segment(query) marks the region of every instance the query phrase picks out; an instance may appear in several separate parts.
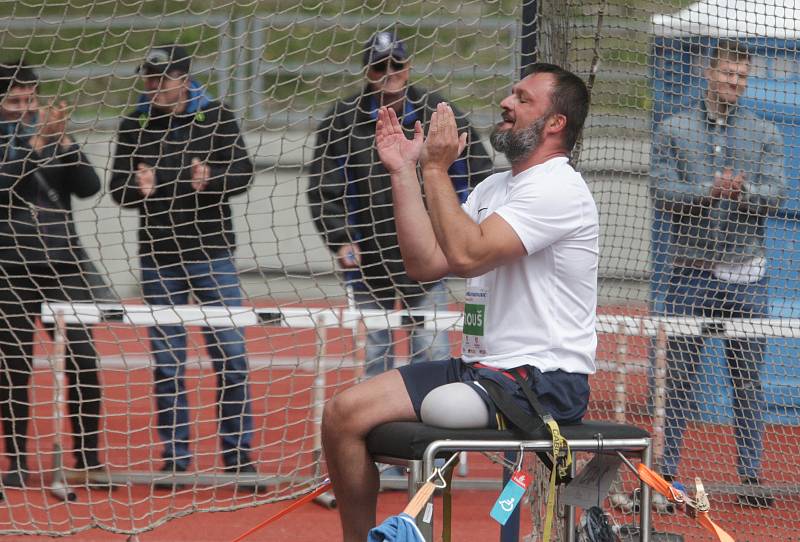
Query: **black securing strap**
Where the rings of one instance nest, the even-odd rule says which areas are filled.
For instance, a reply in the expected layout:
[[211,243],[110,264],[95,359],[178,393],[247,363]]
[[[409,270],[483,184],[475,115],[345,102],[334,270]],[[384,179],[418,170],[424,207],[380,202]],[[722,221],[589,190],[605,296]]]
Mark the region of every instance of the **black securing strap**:
[[[510,373],[525,395],[535,413],[535,417],[530,415],[520,407],[516,403],[502,386],[493,380],[479,378],[478,382],[487,392],[497,408],[511,425],[510,429],[524,439],[532,440],[541,438],[541,431],[544,427],[550,433],[550,423],[555,423],[551,415],[545,411],[536,397],[530,389],[526,381],[519,376],[515,370],[511,370]],[[552,472],[554,465],[554,459],[558,462],[559,458],[553,458],[545,452],[538,451],[536,453],[547,468]],[[556,482],[560,484],[570,482],[572,478],[567,469],[556,468]]]

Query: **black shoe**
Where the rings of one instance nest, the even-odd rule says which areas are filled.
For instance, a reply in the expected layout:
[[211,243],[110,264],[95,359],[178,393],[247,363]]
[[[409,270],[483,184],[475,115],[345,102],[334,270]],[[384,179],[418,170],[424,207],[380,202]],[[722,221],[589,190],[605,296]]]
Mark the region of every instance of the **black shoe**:
[[[237,489],[254,491],[257,492],[262,489],[258,479],[258,472],[253,463],[248,462],[236,465],[230,465],[225,468],[226,472],[237,476],[235,483]],[[241,474],[242,478],[238,478]]]
[[91,470],[101,468],[103,467],[103,463],[99,459],[99,457],[96,452],[81,452],[76,454],[75,459],[75,470]]
[[105,465],[96,465],[89,467],[83,467],[77,466],[73,469],[65,468],[65,478],[68,483],[79,485],[89,488],[102,488],[114,490],[121,486],[113,483],[110,472]]
[[761,487],[758,478],[745,478],[741,481],[744,487],[742,492],[737,495],[738,502],[744,506],[759,508],[770,508],[774,506],[775,502],[774,497],[770,496],[768,490]]
[[188,471],[188,465],[177,463],[171,460],[165,460],[164,465],[159,469],[157,477],[152,484],[154,488],[176,490],[185,488],[185,484],[178,482],[174,476]]
[[231,465],[225,467],[225,471],[232,474],[249,474],[253,475],[258,474],[258,472],[254,465],[250,462],[248,462],[243,464]]
[[26,487],[26,484],[30,475],[25,466],[18,466],[12,464],[9,471],[2,475],[2,482],[5,487],[20,488]]

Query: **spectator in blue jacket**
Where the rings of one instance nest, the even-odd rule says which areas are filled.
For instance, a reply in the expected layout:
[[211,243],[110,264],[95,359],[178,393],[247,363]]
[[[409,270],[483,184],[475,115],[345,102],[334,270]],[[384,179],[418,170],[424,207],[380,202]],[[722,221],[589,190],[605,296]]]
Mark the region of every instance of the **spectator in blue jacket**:
[[[766,217],[778,208],[784,191],[783,142],[777,127],[738,105],[746,87],[751,57],[745,44],[722,40],[712,52],[706,73],[707,89],[698,107],[669,116],[656,128],[651,164],[651,177],[657,207],[669,215],[671,228],[670,255],[672,269],[664,306],[668,315],[722,318],[760,318],[768,316],[764,229]],[[764,337],[726,338],[725,353],[732,382],[735,437],[738,453],[738,472],[744,485],[758,486],[763,442],[765,403],[760,374],[766,342]],[[664,455],[660,469],[668,481],[677,476],[683,433],[690,415],[691,394],[698,372],[704,341],[701,336],[672,336],[668,342],[668,381]],[[771,506],[773,498],[748,491],[738,495],[742,505]]]
[[[191,294],[202,305],[239,307],[243,299],[233,257],[236,246],[229,198],[245,193],[252,183],[254,170],[235,118],[223,104],[208,97],[200,85],[189,77],[190,58],[185,48],[175,45],[151,49],[141,69],[145,90],[135,108],[121,120],[110,188],[111,195],[118,204],[138,210],[140,219],[139,244],[144,300],[151,305],[186,305]],[[208,328],[203,335],[217,376],[220,438],[224,465],[229,472],[256,472],[249,455],[252,425],[244,331],[237,328]],[[155,391],[159,434],[164,444],[162,472],[169,473],[186,471],[191,461],[188,401],[184,381],[187,340],[184,326],[162,325],[150,328],[151,347],[155,360]]]

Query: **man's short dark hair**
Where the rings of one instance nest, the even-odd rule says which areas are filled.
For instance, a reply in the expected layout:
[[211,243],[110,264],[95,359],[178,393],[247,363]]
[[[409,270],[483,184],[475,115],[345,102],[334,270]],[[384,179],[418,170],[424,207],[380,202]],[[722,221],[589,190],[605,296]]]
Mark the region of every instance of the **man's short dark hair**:
[[721,39],[711,51],[710,60],[710,67],[715,68],[720,60],[735,62],[749,62],[751,57],[747,44],[737,40]]
[[524,77],[542,73],[551,74],[555,80],[550,96],[551,108],[551,113],[564,115],[567,120],[564,136],[564,143],[568,151],[572,150],[580,134],[588,114],[590,99],[588,90],[582,79],[576,75],[556,65],[547,63],[535,63],[525,68]]
[[13,88],[18,87],[37,86],[39,81],[33,69],[25,65],[21,60],[8,63],[4,62],[0,64],[0,100]]

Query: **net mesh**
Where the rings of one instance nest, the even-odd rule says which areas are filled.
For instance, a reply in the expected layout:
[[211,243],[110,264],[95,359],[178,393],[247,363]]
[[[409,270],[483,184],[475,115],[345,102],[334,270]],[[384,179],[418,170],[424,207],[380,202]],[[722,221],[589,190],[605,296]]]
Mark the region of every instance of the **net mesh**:
[[[134,534],[195,511],[226,510],[293,498],[322,483],[318,435],[319,406],[324,398],[356,381],[374,354],[364,330],[319,320],[281,328],[269,322],[207,340],[199,320],[189,318],[185,348],[179,330],[168,328],[160,338],[171,347],[153,350],[146,327],[109,322],[70,327],[66,377],[81,376],[86,434],[101,391],[99,458],[111,472],[139,481],[162,476],[163,432],[182,425],[172,409],[154,401],[154,366],[185,350],[189,437],[190,479],[170,491],[139,483],[117,490],[76,486],[77,502],[54,504],[47,492],[57,471],[57,444],[63,447],[67,475],[75,475],[76,447],[93,448],[76,436],[68,389],[58,402],[51,339],[33,324],[42,301],[96,300],[139,304],[149,283],[139,255],[139,209],[119,207],[109,190],[115,167],[120,117],[136,109],[143,89],[138,69],[151,47],[180,42],[192,57],[192,77],[210,98],[224,100],[246,143],[221,143],[211,164],[227,164],[234,149],[246,149],[256,169],[252,186],[230,198],[231,230],[236,236],[235,274],[177,265],[193,284],[175,282],[172,302],[207,304],[218,287],[238,275],[242,291],[230,302],[278,310],[358,306],[362,292],[350,289],[334,253],[336,231],[319,231],[307,190],[323,123],[336,101],[364,94],[363,45],[376,30],[397,32],[412,58],[411,83],[451,100],[484,141],[499,112],[498,104],[518,77],[523,43],[534,43],[541,59],[561,63],[592,82],[592,109],[576,160],[598,203],[601,219],[599,371],[592,379],[591,419],[616,419],[651,429],[658,441],[657,463],[685,482],[699,475],[712,495],[712,515],[735,537],[789,537],[798,520],[794,504],[800,472],[798,443],[797,242],[796,101],[798,70],[794,3],[769,1],[539,1],[535,32],[519,23],[530,4],[515,1],[337,2],[193,2],[127,3],[97,1],[0,2],[0,61],[22,59],[38,73],[41,102],[56,98],[69,104],[68,135],[82,150],[54,158],[70,167],[91,166],[102,188],[92,192],[90,175],[41,163],[45,186],[32,175],[6,175],[8,164],[22,164],[27,128],[3,128],[0,225],[4,331],[0,345],[8,370],[5,397],[25,383],[26,359],[34,359],[28,410],[4,409],[4,432],[25,430],[28,439],[5,439],[6,456],[26,457],[24,491],[7,491],[0,532],[65,534],[93,528]],[[217,423],[236,441],[237,401],[218,409],[217,349],[241,344],[247,352],[253,427],[249,457],[267,483],[257,494],[242,487],[249,475],[227,471]],[[712,123],[705,107],[712,50],[727,37],[745,43],[751,55],[749,74],[738,109],[723,126]],[[460,309],[462,282],[449,279],[444,298],[434,301],[401,290],[396,307]],[[148,220],[168,216],[173,241],[206,219],[161,209],[144,212]],[[399,363],[413,357],[418,346],[404,327],[379,340],[391,344]],[[656,514],[655,527],[704,541],[705,534],[690,521]],[[370,185],[375,238],[385,239],[387,199],[374,203],[387,186]],[[99,380],[92,380],[92,352],[85,334],[91,329],[100,362]],[[710,193],[729,168],[741,186]],[[58,192],[67,181],[73,189],[57,203],[47,198],[47,182]],[[457,353],[460,333],[446,329],[437,334]],[[662,323],[665,316],[683,317],[689,332]],[[382,267],[381,255],[368,249],[361,262]],[[633,521],[624,505],[612,513],[619,524]],[[633,481],[625,475],[616,489],[623,495],[633,490]],[[772,509],[747,506],[766,497],[777,497]],[[197,208],[220,209],[220,201],[197,199]],[[385,265],[391,279],[401,283],[395,260]],[[496,171],[508,167],[503,157],[489,152]],[[177,376],[161,373],[162,396]],[[760,487],[742,486],[742,477],[759,477]],[[327,152],[332,161],[361,158]],[[363,159],[367,176],[376,159]],[[140,129],[138,112],[130,130]]]

